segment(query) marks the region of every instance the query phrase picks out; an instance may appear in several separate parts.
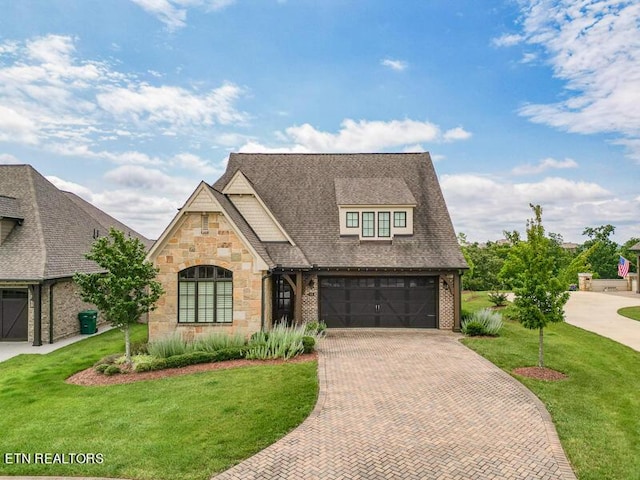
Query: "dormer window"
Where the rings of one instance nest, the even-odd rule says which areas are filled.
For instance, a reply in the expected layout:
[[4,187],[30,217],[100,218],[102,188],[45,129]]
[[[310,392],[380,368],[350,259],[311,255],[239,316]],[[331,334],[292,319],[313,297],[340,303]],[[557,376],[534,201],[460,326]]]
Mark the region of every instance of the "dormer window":
[[375,240],[389,240],[398,235],[413,235],[413,212],[416,201],[403,178],[384,178],[339,178],[334,181],[340,222],[340,235],[351,236],[358,235],[360,239]]

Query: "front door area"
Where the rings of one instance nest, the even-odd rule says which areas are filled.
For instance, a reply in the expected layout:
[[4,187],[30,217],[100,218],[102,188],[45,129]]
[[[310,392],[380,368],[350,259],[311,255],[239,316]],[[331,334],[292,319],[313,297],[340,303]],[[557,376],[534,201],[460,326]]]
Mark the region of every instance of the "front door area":
[[0,289],[0,341],[26,341],[28,336],[28,293],[27,289]]
[[415,277],[400,277],[326,277],[320,279],[320,317],[329,327],[340,328],[366,327],[393,328],[437,328],[437,276]]

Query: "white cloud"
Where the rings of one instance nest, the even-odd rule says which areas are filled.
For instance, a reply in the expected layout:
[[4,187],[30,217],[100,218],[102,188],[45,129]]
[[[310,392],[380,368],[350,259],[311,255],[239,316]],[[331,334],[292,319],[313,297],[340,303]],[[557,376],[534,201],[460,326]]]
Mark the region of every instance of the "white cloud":
[[534,165],[528,164],[515,167],[511,173],[514,175],[532,175],[541,173],[550,169],[560,169],[577,168],[579,164],[572,159],[568,158],[562,161],[551,158],[546,158]]
[[635,212],[640,208],[640,198],[632,199],[619,198],[613,193],[595,183],[552,177],[545,178],[537,182],[515,183],[505,178],[474,174],[442,175],[440,182],[456,231],[471,235],[473,241],[497,240],[504,230],[524,231],[526,220],[531,217],[530,203],[539,204],[544,208],[543,219],[547,231],[561,234],[568,240],[580,242],[585,241],[581,234],[585,226],[611,223],[617,226],[616,236],[623,241],[639,233]]
[[499,47],[505,47],[512,46],[516,45],[520,43],[524,40],[524,36],[517,34],[505,34],[501,36],[492,40],[492,45]]
[[218,11],[235,3],[235,0],[130,0],[139,6],[165,24],[165,25],[170,32],[186,26],[187,12],[187,8],[197,8],[204,11]]
[[471,133],[465,130],[461,127],[457,127],[446,131],[443,136],[444,141],[450,142],[455,141],[461,140],[465,140],[469,139],[472,135]]
[[38,143],[37,127],[29,118],[10,108],[0,105],[0,141],[19,141],[23,143],[32,144]]
[[440,142],[467,139],[471,134],[459,127],[449,130],[443,134],[440,127],[430,122],[425,122],[410,120],[374,121],[345,119],[341,124],[341,128],[337,134],[318,130],[310,124],[288,127],[284,133],[279,132],[279,140],[291,143],[283,147],[269,148],[255,142],[249,142],[242,147],[240,151],[267,151],[292,152],[376,152],[388,149],[402,149],[406,147],[427,142]]
[[124,88],[118,87],[97,95],[97,103],[101,108],[119,118],[126,118],[137,123],[163,124],[167,123],[173,126],[225,124],[245,122],[247,116],[234,108],[233,104],[242,93],[242,89],[234,84],[227,83],[203,95],[178,87],[166,86],[156,87],[146,84]]
[[205,175],[207,176],[215,174],[222,176],[223,170],[212,165],[209,161],[205,160],[198,156],[190,153],[183,153],[176,155],[170,160],[170,164],[180,169],[184,169],[192,171],[204,176]]
[[381,65],[382,65],[396,71],[403,71],[408,68],[408,64],[406,61],[400,60],[396,60],[387,58],[380,61]]
[[520,35],[502,37],[496,44],[509,45],[522,41],[529,45],[540,47],[543,55],[553,69],[555,77],[565,82],[564,99],[553,103],[532,103],[524,105],[519,113],[537,123],[543,123],[566,131],[585,134],[602,133],[613,133],[621,136],[623,140],[630,140],[631,156],[637,159],[640,155],[639,147],[633,140],[640,139],[640,90],[638,86],[640,82],[640,2],[628,0],[614,1],[610,0],[520,0],[522,11],[522,31]]
[[183,177],[168,174],[156,169],[149,168],[137,165],[123,165],[106,173],[104,177],[107,181],[128,189],[153,191],[174,194],[185,194],[195,188],[189,181],[185,182]]
[[0,154],[0,164],[19,164],[24,163],[14,156],[10,154]]
[[90,202],[92,201],[93,195],[90,189],[84,186],[77,183],[68,181],[55,176],[50,175],[45,177],[59,189],[65,191],[71,192],[81,197]]

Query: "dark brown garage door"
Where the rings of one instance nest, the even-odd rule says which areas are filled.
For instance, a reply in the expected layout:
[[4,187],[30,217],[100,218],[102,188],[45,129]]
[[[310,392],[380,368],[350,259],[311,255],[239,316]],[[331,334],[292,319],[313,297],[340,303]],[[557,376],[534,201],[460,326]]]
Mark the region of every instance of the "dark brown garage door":
[[358,327],[405,328],[436,328],[436,295],[437,277],[327,277],[320,279],[320,317],[329,327],[340,328]]
[[28,298],[28,294],[27,290],[20,290],[0,289],[0,340],[26,341],[28,334],[28,313],[27,308]]

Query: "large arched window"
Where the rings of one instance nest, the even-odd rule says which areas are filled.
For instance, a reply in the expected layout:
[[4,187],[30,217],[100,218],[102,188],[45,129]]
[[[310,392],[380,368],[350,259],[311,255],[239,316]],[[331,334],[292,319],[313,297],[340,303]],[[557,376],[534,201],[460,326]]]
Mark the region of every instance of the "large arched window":
[[220,267],[207,265],[205,266],[196,266],[180,271],[178,275],[179,288],[178,295],[178,323],[231,323],[233,314],[232,309],[232,272]]

